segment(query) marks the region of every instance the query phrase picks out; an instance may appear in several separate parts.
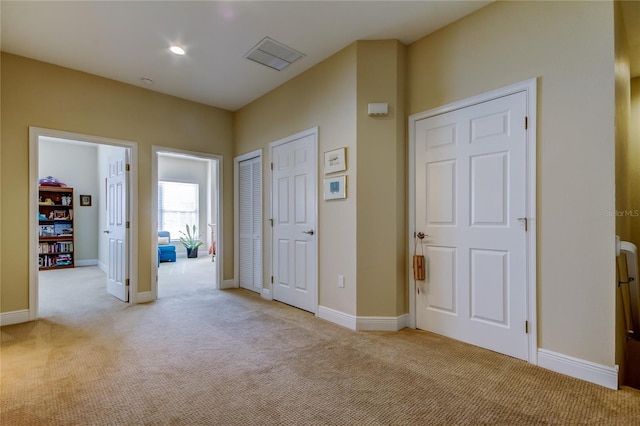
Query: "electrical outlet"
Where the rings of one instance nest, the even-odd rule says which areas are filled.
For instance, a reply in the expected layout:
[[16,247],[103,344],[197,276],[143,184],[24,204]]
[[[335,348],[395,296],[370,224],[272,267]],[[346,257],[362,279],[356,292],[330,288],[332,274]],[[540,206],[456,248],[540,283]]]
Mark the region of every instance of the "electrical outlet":
[[344,283],[344,276],[342,275],[338,275],[338,287],[340,288],[344,288],[345,284]]

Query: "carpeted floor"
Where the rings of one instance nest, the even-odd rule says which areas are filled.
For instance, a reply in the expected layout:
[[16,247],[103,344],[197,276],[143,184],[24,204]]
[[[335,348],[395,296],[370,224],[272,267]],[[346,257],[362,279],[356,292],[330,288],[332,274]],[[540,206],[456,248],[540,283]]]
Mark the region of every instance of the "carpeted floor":
[[162,297],[162,270],[160,299],[153,303],[129,306],[104,293],[102,273],[93,266],[67,272],[51,271],[55,279],[41,279],[41,299],[51,292],[68,304],[65,309],[41,306],[41,319],[29,323],[2,327],[0,424],[5,425],[422,425],[536,425],[549,424],[640,425],[640,392],[630,389],[614,391],[538,368],[525,362],[424,332],[406,329],[399,332],[353,332],[286,305],[261,299],[257,294],[242,290],[215,291],[208,280],[173,279],[178,288],[168,289]]

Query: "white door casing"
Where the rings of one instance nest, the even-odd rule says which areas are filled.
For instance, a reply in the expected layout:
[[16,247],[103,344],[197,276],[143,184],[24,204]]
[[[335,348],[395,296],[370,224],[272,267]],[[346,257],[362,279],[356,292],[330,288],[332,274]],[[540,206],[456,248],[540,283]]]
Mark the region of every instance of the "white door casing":
[[274,299],[313,313],[317,311],[317,175],[317,127],[271,144],[272,174],[271,183],[273,230],[273,284],[272,293]]
[[243,288],[260,293],[262,293],[262,178],[261,156],[238,162],[238,174],[239,246],[239,285]]
[[[30,222],[30,247],[37,247],[38,241],[37,215],[38,209],[38,198],[39,142],[41,137],[50,137],[69,141],[124,148],[128,153],[130,162],[137,163],[137,146],[135,142],[77,133],[29,126],[29,148],[30,218],[35,218],[34,222]],[[131,226],[128,243],[128,256],[132,259],[127,259],[130,277],[129,288],[129,303],[139,303],[141,299],[137,295],[137,260],[138,256],[137,243],[137,204],[129,205],[127,213]],[[38,259],[37,250],[30,250],[31,254],[29,264],[29,309],[24,321],[38,319],[39,278]],[[127,195],[137,200],[137,174],[135,168],[129,172],[130,182]],[[22,317],[17,320],[9,323],[22,322]],[[102,228],[97,232],[102,232]]]
[[108,234],[108,252],[107,289],[108,293],[124,301],[128,301],[129,297],[127,244],[128,232],[127,224],[128,220],[127,214],[128,210],[127,205],[127,150],[122,150],[122,155],[114,156],[109,159],[107,183],[107,228],[104,232]]
[[527,321],[532,319],[528,303],[530,268],[528,225],[532,222],[527,177],[527,131],[524,126],[527,115],[527,91],[516,93],[416,120],[413,129],[415,147],[415,231],[429,235],[422,241],[427,261],[427,280],[415,283],[415,318],[417,327],[523,359],[530,359],[530,341],[526,333]]

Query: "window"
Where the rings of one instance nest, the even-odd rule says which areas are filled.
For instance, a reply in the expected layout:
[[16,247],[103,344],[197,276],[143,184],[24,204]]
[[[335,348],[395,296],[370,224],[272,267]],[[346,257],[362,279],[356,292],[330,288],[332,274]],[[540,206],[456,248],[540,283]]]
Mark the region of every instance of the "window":
[[198,228],[199,185],[192,183],[158,181],[158,229],[170,232],[172,240],[178,240],[181,235],[180,231],[184,232],[186,224],[191,227],[195,224]]

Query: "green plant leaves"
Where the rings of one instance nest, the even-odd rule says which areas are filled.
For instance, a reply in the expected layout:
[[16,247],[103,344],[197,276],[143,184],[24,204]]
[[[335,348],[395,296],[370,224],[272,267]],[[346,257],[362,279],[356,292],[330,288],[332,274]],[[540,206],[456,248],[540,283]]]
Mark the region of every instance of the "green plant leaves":
[[179,239],[182,245],[187,249],[196,249],[204,244],[204,242],[200,241],[200,237],[204,234],[203,233],[197,234],[196,227],[195,223],[190,229],[189,224],[185,225],[186,232],[180,231],[182,235]]

